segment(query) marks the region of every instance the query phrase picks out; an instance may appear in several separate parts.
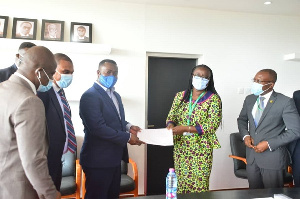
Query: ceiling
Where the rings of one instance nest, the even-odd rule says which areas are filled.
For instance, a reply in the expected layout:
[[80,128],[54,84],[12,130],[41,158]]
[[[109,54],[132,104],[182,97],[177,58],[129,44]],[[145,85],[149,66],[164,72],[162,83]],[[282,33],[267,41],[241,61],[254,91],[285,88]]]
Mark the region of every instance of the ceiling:
[[269,0],[273,3],[270,5],[264,5],[265,0],[108,0],[111,1],[115,1],[132,3],[152,5],[161,5],[187,7],[200,8],[205,9],[226,11],[239,12],[257,13],[262,14],[281,15],[296,16],[300,16],[300,0]]

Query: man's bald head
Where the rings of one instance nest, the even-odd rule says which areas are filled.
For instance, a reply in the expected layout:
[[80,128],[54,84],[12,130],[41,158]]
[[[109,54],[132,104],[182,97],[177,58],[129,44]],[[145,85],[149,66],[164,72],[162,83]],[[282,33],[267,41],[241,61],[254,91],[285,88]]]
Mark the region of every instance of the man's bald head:
[[26,53],[22,59],[21,58],[21,63],[20,67],[18,71],[26,77],[31,81],[38,87],[40,83],[39,84],[38,77],[44,78],[41,80],[43,85],[47,85],[48,80],[46,76],[48,75],[51,80],[54,73],[55,73],[56,67],[57,66],[54,57],[53,53],[47,48],[42,46],[35,46],[29,49],[28,49]]

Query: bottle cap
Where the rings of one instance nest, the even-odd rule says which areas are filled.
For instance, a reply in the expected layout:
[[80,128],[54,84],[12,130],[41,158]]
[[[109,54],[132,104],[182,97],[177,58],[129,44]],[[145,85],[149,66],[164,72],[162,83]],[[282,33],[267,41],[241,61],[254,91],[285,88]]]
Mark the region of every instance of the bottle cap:
[[169,172],[175,172],[175,169],[173,168],[169,168]]

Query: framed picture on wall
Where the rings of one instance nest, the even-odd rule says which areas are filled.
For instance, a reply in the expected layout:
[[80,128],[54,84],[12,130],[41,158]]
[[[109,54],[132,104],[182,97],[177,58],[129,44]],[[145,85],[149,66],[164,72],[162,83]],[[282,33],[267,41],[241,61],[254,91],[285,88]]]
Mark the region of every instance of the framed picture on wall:
[[85,23],[71,22],[71,32],[70,37],[72,42],[92,43],[92,24],[90,23]]
[[42,22],[41,39],[41,40],[56,41],[63,41],[64,39],[64,21],[50,20],[44,20],[43,18]]
[[0,38],[6,38],[7,34],[7,30],[8,22],[9,17],[7,16],[0,16]]
[[15,39],[22,39],[35,40],[36,38],[37,23],[37,19],[19,18],[14,18],[13,21],[12,38]]

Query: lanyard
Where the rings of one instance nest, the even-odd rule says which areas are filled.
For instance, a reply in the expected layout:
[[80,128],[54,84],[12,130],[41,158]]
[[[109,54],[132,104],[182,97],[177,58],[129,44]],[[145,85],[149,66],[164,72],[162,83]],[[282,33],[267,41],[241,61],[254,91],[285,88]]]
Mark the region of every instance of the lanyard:
[[192,112],[200,99],[206,94],[206,91],[202,93],[201,94],[193,104],[192,106],[192,90],[190,94],[189,105],[189,112],[187,124],[189,127],[190,123],[190,120]]

